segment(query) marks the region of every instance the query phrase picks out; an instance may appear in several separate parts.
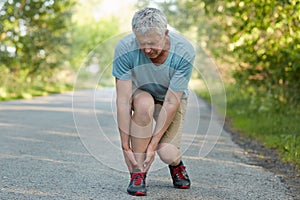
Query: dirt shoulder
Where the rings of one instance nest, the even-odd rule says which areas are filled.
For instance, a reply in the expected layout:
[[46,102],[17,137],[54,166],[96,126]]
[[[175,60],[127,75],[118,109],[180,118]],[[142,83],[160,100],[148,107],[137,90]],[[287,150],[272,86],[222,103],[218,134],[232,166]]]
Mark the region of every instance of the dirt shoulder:
[[291,192],[294,199],[300,199],[300,171],[294,166],[289,163],[283,162],[280,159],[279,155],[277,154],[275,149],[271,149],[266,147],[255,140],[231,128],[230,123],[228,119],[224,128],[231,134],[232,140],[242,148],[244,149],[246,153],[249,160],[249,164],[256,165],[260,166],[273,173],[280,178],[283,183],[287,185],[287,187]]

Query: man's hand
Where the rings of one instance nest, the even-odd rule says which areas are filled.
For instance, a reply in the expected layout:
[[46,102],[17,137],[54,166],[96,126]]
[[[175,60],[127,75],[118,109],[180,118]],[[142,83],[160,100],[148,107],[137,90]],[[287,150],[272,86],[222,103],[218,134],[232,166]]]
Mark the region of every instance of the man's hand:
[[130,172],[131,172],[138,167],[138,164],[135,158],[133,151],[130,149],[128,149],[124,150],[123,148],[123,153],[126,164]]
[[150,167],[154,160],[155,156],[155,152],[156,148],[155,149],[152,145],[148,145],[148,146],[146,154],[146,158],[144,162],[144,171],[147,172],[149,172],[147,171],[151,168]]

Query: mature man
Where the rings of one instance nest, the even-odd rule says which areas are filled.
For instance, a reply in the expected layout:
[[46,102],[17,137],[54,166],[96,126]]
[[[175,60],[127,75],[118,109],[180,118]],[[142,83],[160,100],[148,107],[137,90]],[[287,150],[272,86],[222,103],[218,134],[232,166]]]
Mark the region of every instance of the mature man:
[[126,36],[120,40],[115,49],[115,54],[113,64],[113,75],[116,79],[117,105],[117,112],[118,124],[121,140],[124,158],[129,170],[131,177],[127,192],[132,195],[146,195],[146,175],[154,159],[156,150],[162,162],[168,164],[173,182],[174,188],[189,189],[191,183],[181,159],[180,143],[181,137],[181,129],[183,124],[184,116],[187,104],[188,92],[188,84],[192,71],[195,54],[193,47],[188,41],[178,34],[167,29],[167,22],[166,17],[160,10],[153,8],[145,8],[136,12],[132,20],[132,27],[133,33]]

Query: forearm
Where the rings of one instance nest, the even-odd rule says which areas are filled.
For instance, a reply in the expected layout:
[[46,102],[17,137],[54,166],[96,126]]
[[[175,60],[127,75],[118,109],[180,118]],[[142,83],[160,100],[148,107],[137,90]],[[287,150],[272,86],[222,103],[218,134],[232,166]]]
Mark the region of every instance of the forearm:
[[124,150],[128,150],[130,147],[130,141],[129,143],[130,135],[130,126],[131,114],[130,116],[131,108],[130,103],[117,103],[117,115],[118,125],[121,141],[122,149]]
[[164,134],[172,122],[174,118],[178,108],[179,104],[174,104],[165,102],[162,107],[158,117],[156,125],[154,131],[153,136],[150,143],[155,150],[161,138]]
[[135,168],[139,167],[137,162],[134,154],[131,148],[130,141],[130,131],[131,111],[131,101],[124,101],[121,103],[117,101],[117,108],[118,124],[121,141],[121,144],[123,152],[124,159],[129,171],[132,172]]

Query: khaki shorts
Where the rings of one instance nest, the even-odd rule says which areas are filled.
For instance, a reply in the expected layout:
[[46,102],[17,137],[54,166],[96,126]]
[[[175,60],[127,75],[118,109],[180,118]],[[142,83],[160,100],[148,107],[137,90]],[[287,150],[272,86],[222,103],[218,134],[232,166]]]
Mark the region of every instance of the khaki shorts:
[[[187,99],[181,99],[181,101],[174,118],[167,130],[162,137],[159,143],[167,143],[175,145],[179,150],[180,148],[181,138],[182,134],[182,130],[184,119],[185,114],[187,105]],[[157,120],[159,113],[162,107],[162,102],[155,102],[154,119]]]

